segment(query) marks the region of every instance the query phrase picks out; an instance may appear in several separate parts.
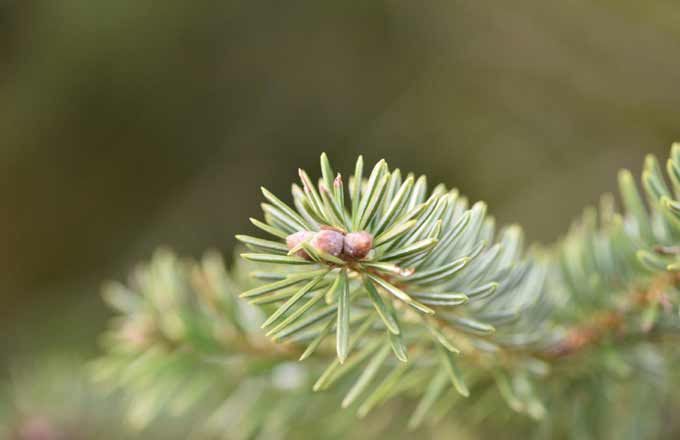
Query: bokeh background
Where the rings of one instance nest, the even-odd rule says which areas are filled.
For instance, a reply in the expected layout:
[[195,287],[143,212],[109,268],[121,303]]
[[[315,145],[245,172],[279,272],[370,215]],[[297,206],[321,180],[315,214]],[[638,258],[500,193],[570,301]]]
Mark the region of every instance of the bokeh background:
[[0,347],[0,373],[11,359],[37,352],[71,350],[87,356],[97,350],[95,335],[106,325],[107,312],[98,295],[102,279],[122,278],[131,266],[161,244],[193,256],[215,247],[231,258],[234,233],[252,231],[247,217],[259,215],[259,185],[286,194],[299,166],[316,171],[320,151],[328,152],[337,169],[349,171],[357,153],[372,162],[384,156],[392,166],[429,174],[432,184],[441,181],[459,188],[473,200],[486,200],[499,221],[523,224],[530,239],[548,243],[558,238],[586,204],[596,202],[601,193],[615,189],[617,168],[626,167],[639,171],[645,153],[666,154],[671,142],[680,138],[680,5],[670,0],[473,1],[319,1],[101,0],[0,0]]

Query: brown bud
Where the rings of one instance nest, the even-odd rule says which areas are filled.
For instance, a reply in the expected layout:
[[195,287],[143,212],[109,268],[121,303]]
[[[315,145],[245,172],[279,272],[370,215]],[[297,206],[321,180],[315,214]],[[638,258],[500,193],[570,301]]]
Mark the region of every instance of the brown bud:
[[344,238],[343,234],[334,230],[321,230],[315,234],[311,242],[312,245],[317,249],[337,257],[342,253]]
[[[312,239],[314,235],[314,233],[310,231],[303,230],[290,235],[286,239],[286,243],[289,250],[293,249],[303,242]],[[307,259],[311,259],[303,249],[299,249],[294,255]]]
[[348,257],[355,259],[365,258],[373,247],[373,236],[369,233],[365,231],[360,232],[356,232],[350,233],[345,236],[343,253]]

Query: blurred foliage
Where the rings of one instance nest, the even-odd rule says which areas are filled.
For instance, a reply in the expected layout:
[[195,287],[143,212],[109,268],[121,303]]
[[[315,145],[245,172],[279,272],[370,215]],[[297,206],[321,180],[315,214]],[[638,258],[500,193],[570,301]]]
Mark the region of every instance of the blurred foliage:
[[167,417],[143,431],[135,431],[127,424],[122,397],[116,394],[105,397],[101,390],[93,385],[86,372],[84,359],[78,355],[43,353],[31,359],[13,360],[10,378],[0,384],[0,437],[4,440],[127,440],[151,438],[186,438],[191,429],[188,417]]

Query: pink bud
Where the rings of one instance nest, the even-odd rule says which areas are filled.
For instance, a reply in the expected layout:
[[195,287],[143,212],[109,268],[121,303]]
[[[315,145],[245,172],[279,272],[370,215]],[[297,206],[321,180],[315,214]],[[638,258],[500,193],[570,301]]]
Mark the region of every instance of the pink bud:
[[373,236],[369,233],[365,231],[355,232],[347,234],[344,241],[344,253],[348,258],[358,259],[363,258],[368,255],[373,245]]
[[[296,247],[301,243],[313,239],[314,233],[310,231],[303,230],[292,234],[287,237],[286,242],[288,249],[290,250]],[[294,255],[307,259],[311,259],[303,249],[299,249]]]
[[344,237],[342,233],[334,230],[321,230],[315,234],[311,242],[312,245],[317,249],[337,257],[342,253]]

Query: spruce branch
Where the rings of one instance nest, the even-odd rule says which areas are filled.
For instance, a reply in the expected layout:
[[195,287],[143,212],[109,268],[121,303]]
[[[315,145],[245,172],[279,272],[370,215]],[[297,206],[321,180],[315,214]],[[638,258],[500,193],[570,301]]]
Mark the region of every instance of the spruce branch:
[[[138,270],[129,287],[118,284],[107,290],[106,298],[120,313],[105,341],[108,354],[93,365],[98,378],[139,393],[150,393],[158,405],[189,407],[182,385],[200,370],[200,389],[189,394],[218,408],[240,396],[241,383],[267,376],[260,393],[298,402],[302,412],[291,412],[289,422],[305,416],[318,417],[327,404],[309,407],[310,391],[327,391],[329,401],[363,417],[378,409],[402,411],[389,403],[395,400],[417,401],[408,424],[412,429],[455,411],[457,415],[478,411],[477,399],[502,402],[513,410],[541,420],[557,410],[577,414],[584,410],[561,400],[562,395],[586,395],[584,407],[600,405],[592,391],[619,392],[615,378],[636,376],[639,383],[660,383],[656,378],[669,376],[664,363],[678,357],[673,340],[680,332],[680,319],[677,312],[680,259],[680,144],[675,144],[666,167],[667,181],[656,158],[647,158],[642,176],[643,197],[629,172],[621,171],[619,180],[623,211],[616,210],[613,195],[604,195],[599,208],[588,208],[563,239],[551,247],[525,249],[522,229],[513,225],[498,230],[484,203],[470,204],[459,192],[439,185],[428,193],[427,178],[390,169],[385,161],[379,161],[365,178],[362,157],[347,181],[334,171],[325,153],[321,158],[321,175],[316,184],[307,172],[299,170],[301,185],[293,185],[291,206],[264,188],[264,220],[250,219],[267,237],[236,236],[249,250],[230,274],[215,253],[200,262],[180,261],[166,251],[156,255],[150,265]],[[306,380],[284,393],[272,386],[274,371],[299,372]],[[260,427],[272,413],[255,411],[263,402],[250,402]],[[161,409],[148,404],[139,420],[146,423]],[[649,365],[650,353],[664,361]],[[342,412],[337,415],[347,427],[351,422]],[[615,410],[600,412],[614,418]],[[168,370],[167,379],[156,374]]]
[[[265,324],[274,340],[283,341],[305,332],[294,340],[298,343],[311,339],[314,347],[335,332],[337,360],[341,365],[363,346],[372,347],[373,343],[391,350],[396,361],[408,362],[410,352],[417,351],[422,357],[434,360],[434,367],[450,371],[451,385],[464,396],[468,394],[464,376],[451,355],[439,356],[440,348],[456,356],[492,346],[497,350],[531,350],[547,331],[547,314],[538,312],[549,303],[545,295],[547,260],[539,251],[525,253],[522,229],[513,225],[496,233],[494,220],[486,214],[486,204],[478,203],[471,207],[458,190],[448,190],[441,184],[428,194],[425,176],[409,175],[402,181],[400,170],[390,170],[385,160],[378,161],[366,179],[362,178],[364,163],[361,156],[350,179],[351,202],[345,202],[341,174],[336,175],[325,153],[321,158],[321,177],[316,186],[305,171],[299,170],[303,190],[293,185],[293,209],[264,188],[264,222],[256,221],[255,225],[276,238],[285,238],[285,243],[263,246],[252,237],[236,236],[248,247],[261,252],[242,254],[247,260],[284,266],[285,278],[244,292],[241,296],[247,299],[269,297],[278,302],[278,307],[269,309],[270,315]],[[367,354],[370,373],[390,366],[386,352],[376,348],[374,354]],[[351,347],[348,342],[363,320],[373,318],[377,324]],[[373,376],[361,374],[343,406],[353,401]],[[311,294],[310,290],[318,286],[327,290],[325,304],[319,301],[323,293]],[[308,322],[305,316],[315,317],[323,309],[323,316]],[[285,297],[278,289],[288,285]],[[350,322],[350,316],[358,317],[353,326]]]

